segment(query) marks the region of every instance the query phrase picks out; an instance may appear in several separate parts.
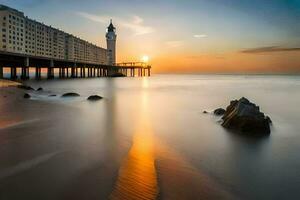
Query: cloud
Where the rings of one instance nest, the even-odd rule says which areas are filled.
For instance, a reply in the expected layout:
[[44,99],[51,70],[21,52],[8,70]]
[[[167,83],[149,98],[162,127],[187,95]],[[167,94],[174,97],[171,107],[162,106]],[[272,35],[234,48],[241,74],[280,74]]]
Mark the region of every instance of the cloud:
[[175,41],[168,41],[165,43],[168,47],[173,48],[179,47],[183,45],[185,43],[183,41],[179,40]]
[[83,12],[76,12],[76,14],[91,21],[103,23],[108,23],[110,19],[108,18],[110,17],[104,16],[99,16],[90,14]]
[[132,19],[128,20],[125,20],[118,17],[102,16],[95,15],[84,12],[76,12],[76,14],[88,20],[100,23],[107,24],[112,17],[113,19],[113,20],[117,22],[117,24],[130,30],[135,34],[133,35],[142,35],[151,33],[155,32],[155,29],[153,27],[144,25],[144,19],[139,16],[133,16]]
[[208,36],[205,34],[196,34],[192,36],[195,38],[204,38]]
[[278,46],[268,46],[264,47],[261,47],[248,49],[240,51],[242,53],[248,53],[253,54],[266,53],[281,52],[285,52],[300,51],[300,48],[299,47],[289,48],[282,47]]

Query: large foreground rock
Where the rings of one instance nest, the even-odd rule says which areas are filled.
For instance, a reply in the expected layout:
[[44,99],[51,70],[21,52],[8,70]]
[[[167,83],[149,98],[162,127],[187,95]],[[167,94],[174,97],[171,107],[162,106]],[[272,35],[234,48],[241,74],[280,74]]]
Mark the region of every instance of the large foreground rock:
[[222,118],[223,119],[222,126],[226,128],[236,130],[245,133],[255,134],[259,135],[264,134],[270,134],[270,122],[271,122],[270,118],[264,115],[264,113],[260,112],[260,108],[253,103],[252,103],[247,99],[243,97],[241,99],[237,100],[231,101],[229,106],[227,107],[225,112]]
[[61,96],[63,97],[76,97],[81,96],[79,94],[72,92],[68,93],[66,93]]

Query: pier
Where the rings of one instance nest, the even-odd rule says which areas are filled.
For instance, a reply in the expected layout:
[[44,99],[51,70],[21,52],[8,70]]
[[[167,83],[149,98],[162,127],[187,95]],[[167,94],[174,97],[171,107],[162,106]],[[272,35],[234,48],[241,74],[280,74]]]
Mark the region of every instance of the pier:
[[[65,60],[61,60],[42,57],[24,55],[15,53],[5,52],[0,52],[0,78],[3,78],[3,68],[10,68],[10,78],[13,79],[21,78],[22,79],[29,79],[30,71],[34,70],[36,79],[42,79],[42,70],[45,74],[45,71],[48,79],[53,79],[55,76],[55,72],[58,73],[58,78],[74,78],[97,77],[112,77],[117,75],[119,76],[134,77],[139,76],[139,77],[151,75],[151,66],[146,63],[140,62],[134,62],[118,63],[114,65],[110,65],[93,63],[88,63]],[[21,70],[19,71],[20,76],[18,76],[17,69]]]

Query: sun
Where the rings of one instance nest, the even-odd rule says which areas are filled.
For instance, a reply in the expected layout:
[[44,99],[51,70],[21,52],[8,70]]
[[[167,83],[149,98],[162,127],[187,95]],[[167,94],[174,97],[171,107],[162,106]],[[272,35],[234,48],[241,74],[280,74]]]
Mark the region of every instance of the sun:
[[150,56],[144,55],[141,60],[146,63],[149,61],[149,57]]

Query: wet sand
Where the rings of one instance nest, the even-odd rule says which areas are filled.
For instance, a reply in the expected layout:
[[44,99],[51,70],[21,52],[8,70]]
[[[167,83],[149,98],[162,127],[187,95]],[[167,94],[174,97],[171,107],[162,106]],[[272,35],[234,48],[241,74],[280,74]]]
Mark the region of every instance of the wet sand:
[[[110,119],[110,115],[106,115],[102,122],[97,122],[97,118],[92,118],[98,123],[107,123],[99,138],[99,132],[92,127],[85,127],[84,122],[85,114],[72,101],[64,104],[57,104],[52,102],[26,99],[23,98],[24,90],[14,87],[12,82],[2,83],[0,98],[1,111],[0,136],[0,199],[132,199],[228,199],[229,195],[225,192],[207,176],[195,168],[178,153],[167,146],[156,137],[149,118],[145,93],[137,110],[138,119],[133,128],[132,138],[112,136],[115,132],[123,132],[112,127],[115,122]],[[109,100],[103,105],[108,113],[114,111]],[[71,126],[80,122],[84,125],[80,128]],[[123,142],[124,138],[130,142]]]

